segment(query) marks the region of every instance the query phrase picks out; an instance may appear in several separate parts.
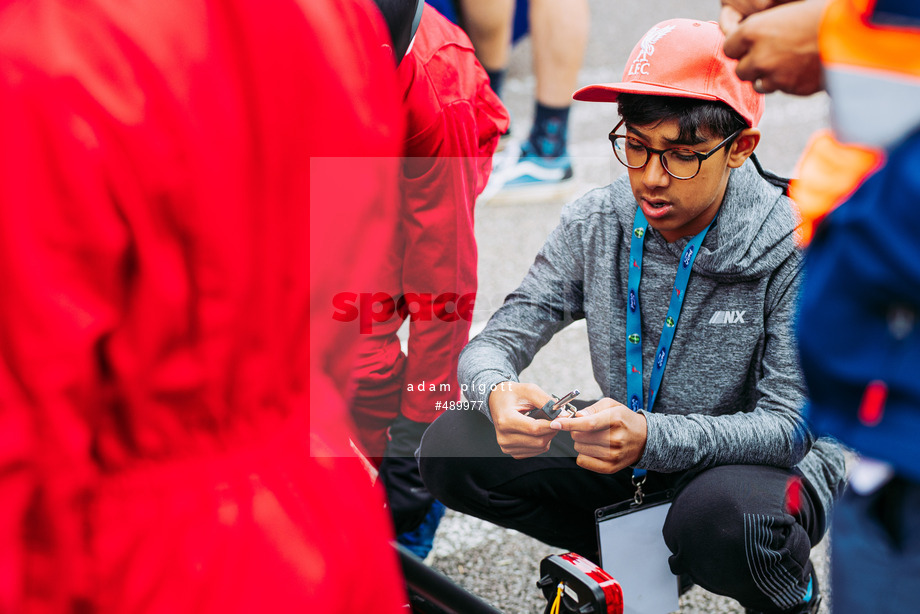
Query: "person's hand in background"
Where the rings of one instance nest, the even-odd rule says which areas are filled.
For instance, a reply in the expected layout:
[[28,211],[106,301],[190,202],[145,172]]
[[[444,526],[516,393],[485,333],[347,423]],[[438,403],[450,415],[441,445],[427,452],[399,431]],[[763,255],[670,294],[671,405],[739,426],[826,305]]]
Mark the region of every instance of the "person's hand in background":
[[761,0],[723,0],[723,16],[722,27],[727,33],[724,49],[726,56],[740,60],[735,71],[741,79],[751,81],[757,91],[764,93],[778,91],[798,95],[811,95],[823,89],[823,77],[818,46],[818,29],[824,6],[823,0],[802,0],[783,4],[753,13],[735,22],[731,12],[741,13],[735,8],[734,4],[775,4]]
[[742,20],[754,14],[794,0],[721,0],[722,5],[719,22],[722,30],[726,37],[733,33]]

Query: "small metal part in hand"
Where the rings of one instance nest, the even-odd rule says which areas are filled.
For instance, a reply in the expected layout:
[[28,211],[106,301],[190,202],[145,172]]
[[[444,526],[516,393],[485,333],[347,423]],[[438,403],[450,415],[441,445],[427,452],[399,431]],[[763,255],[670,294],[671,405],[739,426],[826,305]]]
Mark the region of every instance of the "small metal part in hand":
[[571,418],[575,418],[578,410],[573,405],[567,404],[561,408],[560,413],[558,417]]
[[577,409],[568,402],[580,394],[579,389],[575,389],[564,396],[556,402],[553,409],[559,409],[567,415],[563,416],[570,418],[575,416]]
[[530,411],[526,415],[532,418],[553,420],[565,412],[564,417],[574,417],[577,409],[567,402],[575,397],[581,392],[576,389],[560,398],[555,396],[542,407]]

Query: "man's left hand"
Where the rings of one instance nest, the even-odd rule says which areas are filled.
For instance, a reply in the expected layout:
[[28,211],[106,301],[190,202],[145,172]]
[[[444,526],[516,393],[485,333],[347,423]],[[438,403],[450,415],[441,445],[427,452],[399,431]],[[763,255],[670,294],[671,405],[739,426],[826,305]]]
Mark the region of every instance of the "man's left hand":
[[570,432],[578,453],[577,464],[586,469],[600,473],[611,474],[636,463],[642,456],[647,438],[647,423],[643,414],[635,412],[610,398],[604,398],[594,404],[579,411],[575,418],[557,418],[550,423],[551,428]]

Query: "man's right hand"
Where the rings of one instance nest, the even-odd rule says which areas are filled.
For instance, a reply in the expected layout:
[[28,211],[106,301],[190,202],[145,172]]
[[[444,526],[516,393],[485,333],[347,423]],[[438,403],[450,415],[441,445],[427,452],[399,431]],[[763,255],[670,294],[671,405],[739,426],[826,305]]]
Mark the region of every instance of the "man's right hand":
[[524,414],[542,406],[553,397],[534,384],[511,382],[502,382],[489,395],[489,407],[496,433],[498,443],[502,451],[516,459],[529,458],[548,451],[552,439],[558,431],[550,428],[548,420],[530,418]]

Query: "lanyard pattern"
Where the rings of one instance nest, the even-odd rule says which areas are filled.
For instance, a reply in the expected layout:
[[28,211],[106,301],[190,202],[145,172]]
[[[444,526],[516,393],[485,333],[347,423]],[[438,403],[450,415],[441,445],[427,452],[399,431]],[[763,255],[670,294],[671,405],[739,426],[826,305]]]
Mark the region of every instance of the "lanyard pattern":
[[[639,290],[641,279],[644,242],[648,223],[641,209],[637,207],[631,241],[626,318],[626,359],[628,407],[633,411],[638,411],[642,408],[644,395],[643,386],[642,326]],[[690,240],[680,258],[668,310],[655,354],[645,410],[651,412],[660,387],[679,318],[692,267],[702,242],[716,218],[706,228]],[[644,469],[634,468],[633,480],[644,478],[646,473]]]

